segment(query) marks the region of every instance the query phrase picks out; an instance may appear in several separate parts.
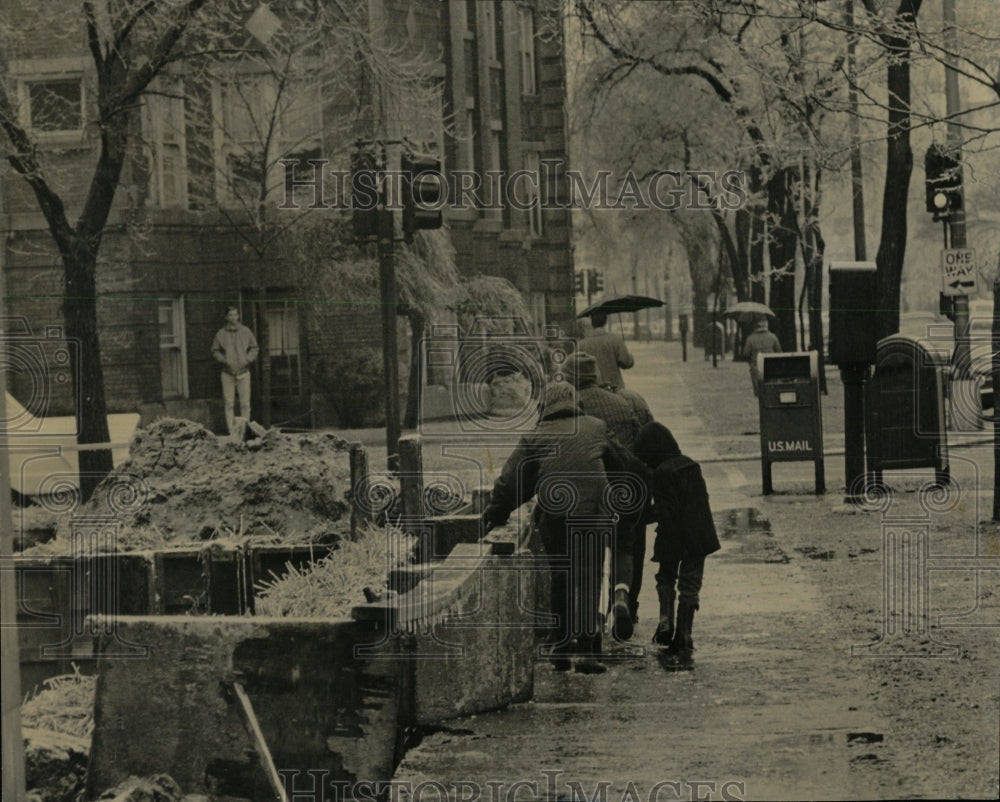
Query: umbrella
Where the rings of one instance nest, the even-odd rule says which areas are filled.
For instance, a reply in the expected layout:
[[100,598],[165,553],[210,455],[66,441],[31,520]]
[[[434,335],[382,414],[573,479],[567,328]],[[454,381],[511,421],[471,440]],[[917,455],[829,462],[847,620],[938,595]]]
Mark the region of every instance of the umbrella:
[[576,316],[579,318],[586,317],[597,311],[602,311],[608,314],[626,312],[633,312],[643,309],[663,306],[664,302],[658,299],[646,296],[630,295],[618,295],[606,298],[589,306]]
[[732,315],[751,314],[762,315],[770,317],[775,317],[774,312],[767,306],[761,303],[750,301],[743,301],[735,304],[725,310],[725,315]]

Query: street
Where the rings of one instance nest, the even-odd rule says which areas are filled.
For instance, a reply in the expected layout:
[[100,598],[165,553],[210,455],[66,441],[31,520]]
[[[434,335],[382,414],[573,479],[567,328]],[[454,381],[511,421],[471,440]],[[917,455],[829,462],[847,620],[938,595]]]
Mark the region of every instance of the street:
[[[759,451],[743,448],[747,461],[719,458],[717,441],[729,452],[734,437],[759,445],[747,365],[725,361],[714,369],[695,348],[683,364],[678,343],[630,344],[637,366],[625,374],[626,384],[646,397],[655,417],[673,430],[683,450],[702,462],[723,549],[707,560],[701,607],[694,621],[695,667],[691,672],[667,672],[649,642],[656,623],[655,564],[646,562],[637,629],[630,643],[609,645],[608,674],[593,676],[554,672],[544,660],[537,663],[534,700],[507,710],[454,721],[447,729],[428,734],[408,754],[395,775],[404,795],[420,796],[441,784],[454,798],[511,799],[740,799],[997,798],[1000,641],[996,570],[930,570],[923,591],[927,614],[895,640],[889,639],[881,613],[912,615],[906,603],[883,606],[883,540],[897,519],[907,519],[910,532],[927,531],[931,554],[992,555],[994,569],[1000,545],[995,526],[987,523],[993,465],[988,445],[964,449],[952,457],[956,503],[927,507],[918,488],[929,476],[919,471],[887,478],[895,490],[888,510],[865,512],[843,505],[843,457],[827,458],[827,495],[813,495],[811,463],[788,463],[775,470],[775,494],[761,496]],[[715,418],[722,404],[742,409],[745,431],[720,431]],[[823,421],[828,432],[844,426],[835,413]],[[838,407],[839,382],[822,401]],[[714,404],[706,395],[726,388]],[[843,447],[833,434],[826,447]]]

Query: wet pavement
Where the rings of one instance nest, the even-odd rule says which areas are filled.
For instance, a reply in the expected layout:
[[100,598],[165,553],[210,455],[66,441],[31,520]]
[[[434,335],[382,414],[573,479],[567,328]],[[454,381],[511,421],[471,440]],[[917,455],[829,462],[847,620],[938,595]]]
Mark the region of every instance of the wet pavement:
[[[408,753],[395,777],[405,791],[430,781],[437,799],[443,789],[455,799],[608,799],[822,799],[871,798],[875,773],[884,785],[892,753],[885,741],[887,724],[866,707],[863,679],[845,656],[844,642],[830,636],[832,625],[826,606],[803,566],[804,561],[829,559],[826,548],[796,552],[767,521],[759,486],[759,461],[719,460],[705,418],[712,410],[697,410],[679,372],[672,370],[668,357],[679,359],[679,348],[653,343],[634,346],[637,366],[626,374],[627,385],[647,398],[655,418],[670,426],[685,453],[702,462],[723,549],[707,559],[701,609],[694,620],[695,667],[687,672],[665,671],[650,640],[656,624],[655,564],[647,562],[636,631],[629,644],[611,644],[607,674],[594,676],[555,672],[544,660],[537,664],[534,700],[510,709],[453,721],[448,729],[426,734]],[[647,553],[652,549],[653,528],[649,527]]]

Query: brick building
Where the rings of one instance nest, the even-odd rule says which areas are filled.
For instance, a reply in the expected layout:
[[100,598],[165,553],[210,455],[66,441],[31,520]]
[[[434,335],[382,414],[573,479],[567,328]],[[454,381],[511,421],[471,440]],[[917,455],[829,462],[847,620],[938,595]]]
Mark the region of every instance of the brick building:
[[[334,389],[321,377],[352,353],[362,353],[361,373],[377,371],[381,342],[377,298],[366,305],[316,297],[316,287],[298,284],[286,258],[254,249],[253,239],[233,225],[221,174],[237,182],[239,113],[228,105],[227,85],[212,85],[200,98],[181,69],[163,78],[180,91],[145,97],[136,117],[137,132],[102,246],[98,269],[99,327],[109,411],[142,411],[146,420],[165,414],[192,418],[223,430],[218,374],[209,349],[229,302],[239,303],[248,326],[258,331],[266,321],[271,421],[308,426],[340,423]],[[569,210],[542,207],[537,201],[545,195],[566,197],[566,189],[543,174],[546,161],[566,163],[565,76],[557,26],[542,21],[559,10],[547,0],[368,0],[370,17],[384,19],[387,35],[413,52],[434,53],[433,73],[440,91],[440,125],[434,140],[445,171],[528,171],[538,176],[531,208],[445,208],[445,218],[462,275],[485,274],[506,278],[522,292],[537,332],[556,323],[568,331],[573,315],[573,274]],[[19,33],[4,76],[19,100],[21,118],[45,150],[69,208],[81,202],[97,145],[92,126],[94,81],[82,23],[66,14],[62,37],[33,17],[31,3],[12,5],[8,21]],[[5,164],[0,170],[0,222],[6,327],[40,355],[30,370],[8,373],[9,389],[20,401],[46,414],[72,413],[70,387],[56,358],[61,324],[62,264],[28,184]],[[328,160],[333,167],[346,168],[351,136],[371,135],[370,121],[355,113],[351,129],[331,124],[350,112],[342,96],[307,85],[282,108],[276,136],[288,138],[285,156]],[[260,364],[254,374],[255,417],[260,417]],[[224,136],[216,130],[220,118],[230,122]],[[400,319],[400,342],[407,343],[405,320]],[[543,23],[557,35],[538,36]]]

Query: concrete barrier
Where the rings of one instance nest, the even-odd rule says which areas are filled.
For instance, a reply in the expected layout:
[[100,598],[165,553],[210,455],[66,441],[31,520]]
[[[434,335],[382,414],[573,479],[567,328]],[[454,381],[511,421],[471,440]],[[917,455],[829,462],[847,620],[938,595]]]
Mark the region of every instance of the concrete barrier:
[[[216,617],[122,617],[117,623],[117,638],[147,646],[149,658],[141,661],[102,655],[110,637],[102,637],[87,788],[92,796],[132,775],[170,774],[185,792],[254,800],[273,800],[275,795],[235,699],[233,683],[239,681],[250,700],[274,763],[285,782],[310,787],[318,774],[324,781],[358,782],[390,778],[398,757],[401,709],[410,695],[405,661],[361,657],[358,648],[381,638],[372,622]],[[399,647],[399,641],[385,645],[388,654]]]
[[[288,790],[312,788],[314,783],[388,782],[400,757],[405,729],[529,700],[533,692],[536,632],[544,613],[535,609],[535,582],[541,564],[529,555],[514,552],[514,541],[502,541],[495,543],[458,543],[446,559],[424,568],[411,591],[353,609],[352,620],[331,621],[237,617],[121,617],[113,634],[102,634],[88,790],[95,793],[131,775],[170,773],[185,792],[222,795],[236,799],[273,799],[275,795],[261,766],[262,760],[234,699],[234,683],[239,682],[255,714],[261,736]],[[148,659],[122,659],[117,653],[123,642],[146,648]]]

